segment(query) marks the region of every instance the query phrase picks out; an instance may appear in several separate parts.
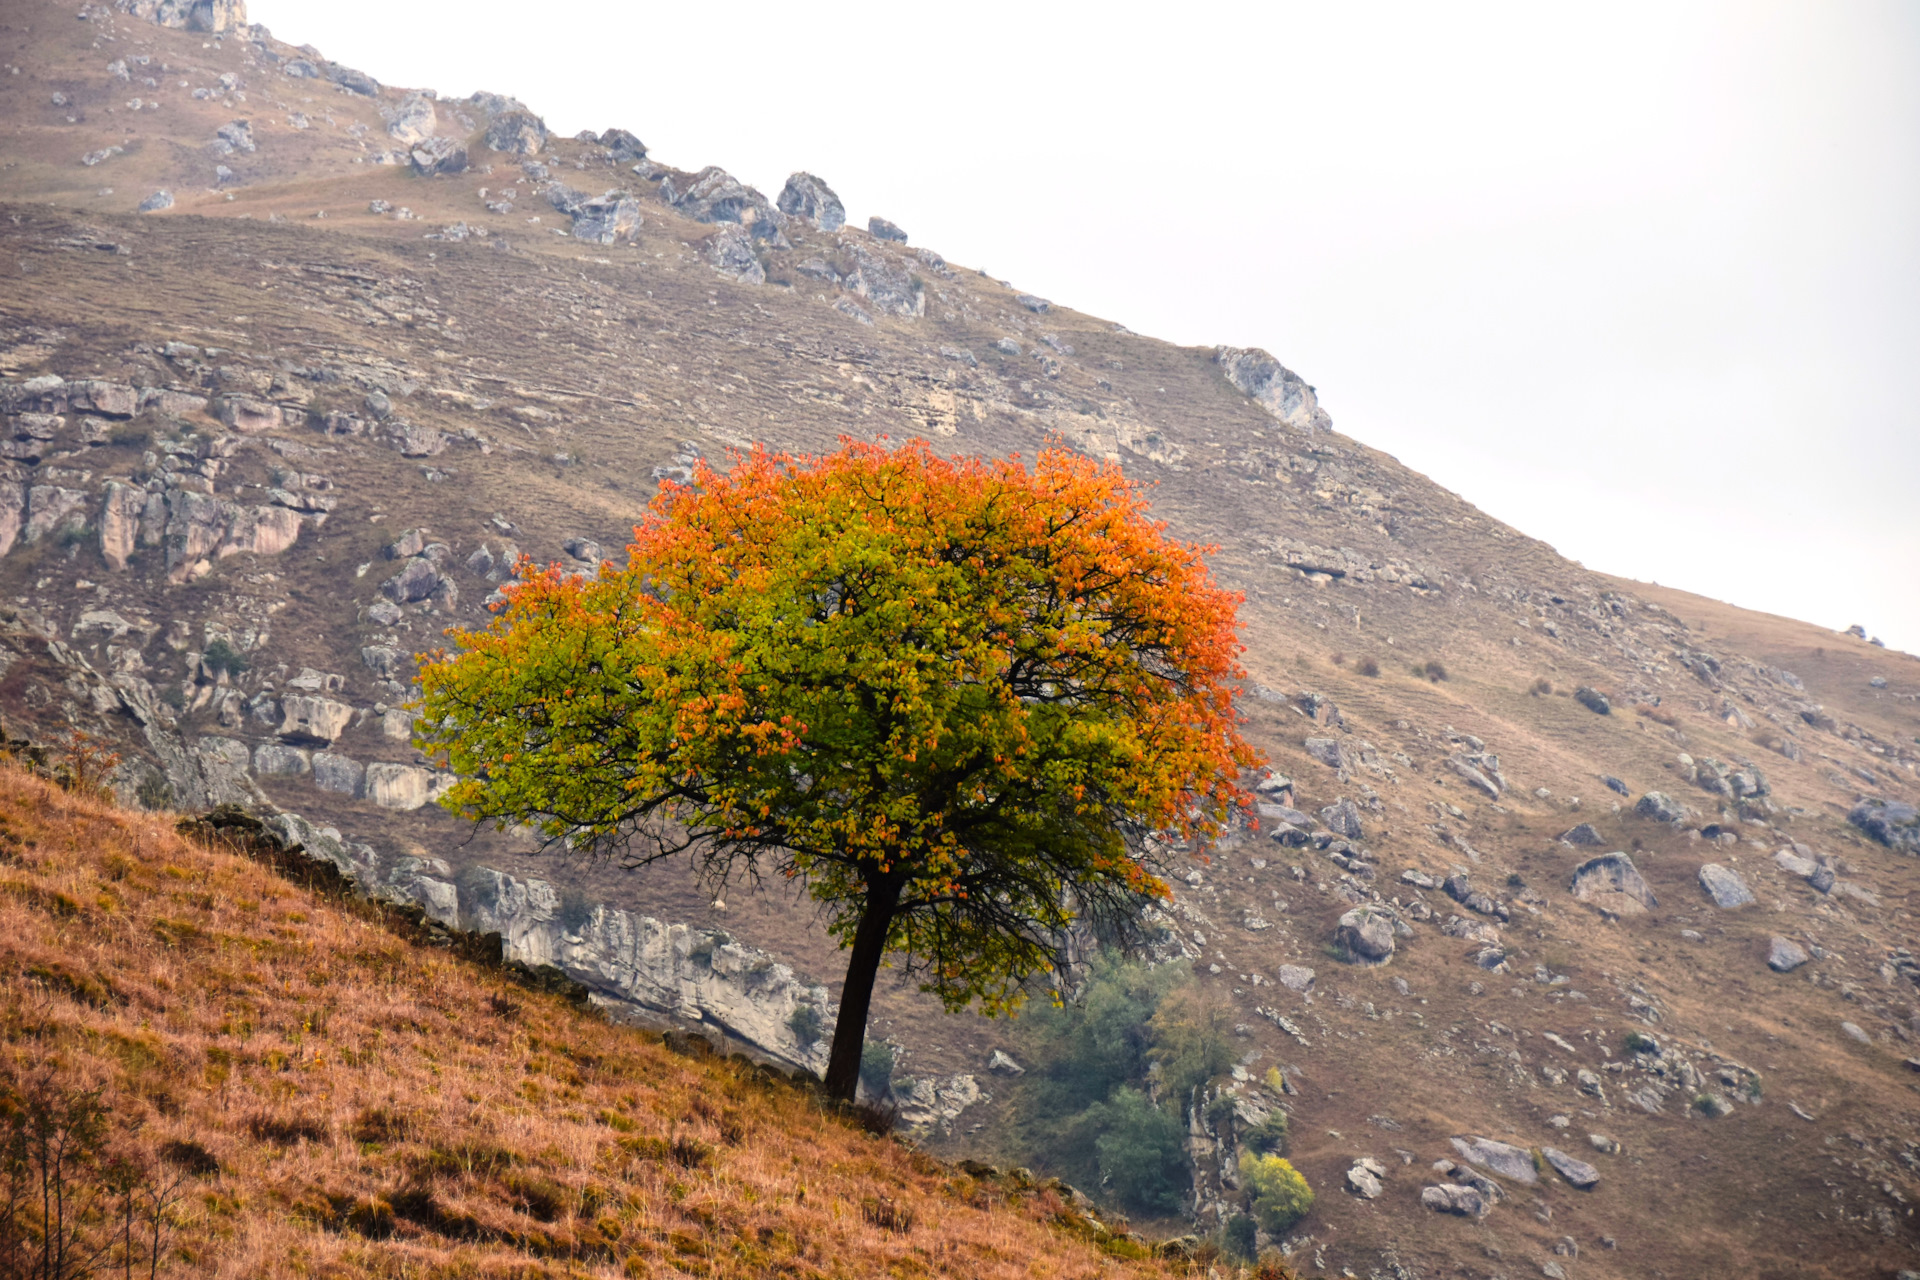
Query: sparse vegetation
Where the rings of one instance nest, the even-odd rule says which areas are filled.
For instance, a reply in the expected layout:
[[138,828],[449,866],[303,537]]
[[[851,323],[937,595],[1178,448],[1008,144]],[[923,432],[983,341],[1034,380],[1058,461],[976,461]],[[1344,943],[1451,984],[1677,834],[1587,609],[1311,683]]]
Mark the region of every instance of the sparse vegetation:
[[1435,683],[1447,680],[1449,676],[1447,669],[1439,660],[1430,658],[1423,663],[1414,665],[1412,672],[1417,678],[1423,678]]
[[1359,660],[1356,669],[1363,676],[1370,677],[1378,677],[1381,673],[1381,667],[1379,661],[1374,656],[1366,656]]
[[797,1006],[789,1017],[788,1025],[803,1048],[809,1048],[820,1040],[823,1029],[823,1024],[819,1009],[812,1005],[802,1004]]
[[217,638],[208,644],[202,654],[202,664],[208,672],[216,676],[225,674],[230,677],[242,674],[249,668],[249,661],[246,655],[224,638]]
[[1528,691],[1531,696],[1538,697],[1552,696],[1555,688],[1549,679],[1542,677],[1538,677],[1533,680],[1529,687]]

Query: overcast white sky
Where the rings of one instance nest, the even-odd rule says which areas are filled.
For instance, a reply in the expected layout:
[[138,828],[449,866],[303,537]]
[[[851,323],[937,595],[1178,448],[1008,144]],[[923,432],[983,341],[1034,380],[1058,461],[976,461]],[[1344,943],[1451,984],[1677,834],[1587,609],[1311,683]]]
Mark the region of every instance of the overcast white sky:
[[774,196],[790,171],[807,168],[835,186],[855,220],[882,213],[946,256],[1072,306],[1181,343],[1263,346],[1315,385],[1340,430],[1399,458],[1586,565],[1840,628],[1858,622],[1896,647],[1920,653],[1920,4],[1855,2],[1547,5],[1193,3],[1137,7],[1088,3],[608,5],[368,0],[250,0],[252,19],[392,84],[517,95],[563,134],[618,125],[640,134],[660,161],[689,169],[717,163]]

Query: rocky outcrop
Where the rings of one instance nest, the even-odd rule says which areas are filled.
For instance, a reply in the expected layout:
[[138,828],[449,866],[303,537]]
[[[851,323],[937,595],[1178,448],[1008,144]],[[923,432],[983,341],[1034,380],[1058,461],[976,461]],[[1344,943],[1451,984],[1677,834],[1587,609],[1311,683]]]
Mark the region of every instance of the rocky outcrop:
[[904,244],[908,242],[908,234],[900,227],[887,219],[877,216],[869,218],[868,231],[876,239],[895,243]]
[[453,786],[457,779],[453,774],[413,765],[385,762],[367,764],[364,774],[364,797],[380,807],[400,811],[416,810],[437,799]]
[[1295,429],[1307,433],[1332,430],[1331,418],[1318,405],[1315,390],[1264,350],[1223,347],[1215,349],[1214,361],[1231,384],[1258,403],[1277,419]]
[[710,166],[694,176],[684,191],[677,190],[670,178],[661,185],[661,195],[683,215],[704,223],[735,223],[747,228],[756,240],[766,240],[786,245],[779,224],[782,217],[761,192],[738,181],[721,168]]
[[622,191],[609,191],[597,199],[580,201],[570,212],[573,219],[572,234],[575,239],[605,245],[630,242],[643,224],[638,201],[629,193]]
[[389,115],[387,133],[406,148],[417,146],[433,136],[437,126],[437,121],[434,100],[426,95],[417,92],[408,94]]
[[971,1074],[956,1074],[944,1079],[918,1079],[904,1093],[896,1092],[894,1098],[900,1124],[908,1129],[925,1130],[950,1125],[966,1108],[990,1099]]
[[837,194],[822,180],[806,172],[796,172],[789,177],[777,201],[777,210],[790,216],[805,218],[821,231],[835,232],[845,225],[845,209]]
[[1775,935],[1770,940],[1767,964],[1776,972],[1787,973],[1809,962],[1810,956],[1806,950],[1788,938]]
[[702,252],[710,266],[719,273],[748,284],[763,284],[767,278],[765,270],[758,258],[754,241],[748,230],[742,227],[728,226],[717,231],[702,245]]
[[1450,1142],[1463,1159],[1500,1176],[1527,1185],[1535,1185],[1539,1178],[1529,1149],[1479,1137],[1454,1137]]
[[1689,814],[1689,809],[1662,792],[1648,791],[1635,805],[1635,813],[1658,822],[1676,824],[1684,820]]
[[1883,845],[1903,852],[1920,854],[1920,809],[1909,803],[1876,799],[1865,799],[1856,804],[1847,815],[1849,823]]
[[[796,1067],[823,1074],[836,1010],[823,986],[802,981],[790,967],[716,929],[703,929],[566,898],[551,884],[480,868],[464,873],[460,882],[460,920],[469,929],[501,933],[505,957],[531,966],[551,965],[588,986],[602,1001],[617,1006],[624,1003],[716,1027]],[[955,1080],[943,1083],[925,1082],[934,1092],[930,1104],[938,1109],[942,1090],[966,1092]]]
[[224,33],[247,25],[246,0],[116,0],[115,6],[120,12],[167,27],[203,33]]
[[448,175],[465,171],[470,163],[467,149],[450,138],[432,136],[413,146],[409,154],[413,169],[423,176]]
[[855,240],[844,240],[841,246],[853,266],[841,281],[841,287],[865,300],[877,312],[908,318],[924,315],[925,297],[919,283],[906,269]]
[[643,161],[647,158],[648,148],[637,136],[626,130],[618,128],[608,128],[598,138],[599,144],[609,150],[616,160],[627,163]]
[[1358,965],[1375,966],[1387,963],[1392,957],[1395,947],[1392,917],[1378,908],[1363,905],[1346,912],[1338,921],[1334,937],[1334,946],[1344,960]]
[[528,156],[538,154],[546,144],[548,133],[543,120],[532,112],[523,108],[513,108],[497,114],[489,121],[484,134],[485,144],[493,151],[516,155]]

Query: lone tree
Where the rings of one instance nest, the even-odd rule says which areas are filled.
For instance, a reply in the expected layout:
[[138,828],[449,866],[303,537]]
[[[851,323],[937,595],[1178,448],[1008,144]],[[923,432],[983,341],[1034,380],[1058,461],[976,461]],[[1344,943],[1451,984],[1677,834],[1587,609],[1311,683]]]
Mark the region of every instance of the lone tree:
[[476,822],[532,825],[555,847],[613,857],[632,868],[690,852],[711,884],[774,875],[805,886],[850,954],[825,1085],[836,1098],[853,1098],[877,968],[892,953],[952,1010],[976,1002],[990,1015],[1018,1005],[1025,980],[1052,967],[1076,917],[1122,926],[1167,887],[1154,873],[1151,834],[1211,835],[1243,796],[1235,777],[1257,758],[1238,733],[1236,595],[1213,584],[1198,548],[1169,540],[1119,470],[1061,449],[1042,452],[1031,471],[1015,460],[943,459],[919,440],[895,449],[846,441],[829,456],[742,455],[725,475],[702,467],[688,486],[665,486],[633,537],[627,565],[586,578],[525,566],[495,619],[425,665],[421,745],[443,750],[462,778],[441,803]]

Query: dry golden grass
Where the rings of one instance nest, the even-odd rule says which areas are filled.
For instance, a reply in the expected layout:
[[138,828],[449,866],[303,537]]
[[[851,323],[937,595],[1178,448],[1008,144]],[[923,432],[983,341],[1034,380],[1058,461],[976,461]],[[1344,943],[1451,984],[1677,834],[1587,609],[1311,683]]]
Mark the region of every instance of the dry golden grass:
[[1050,1222],[1064,1207],[1053,1192],[1006,1193],[824,1113],[812,1093],[735,1061],[678,1057],[653,1038],[511,985],[502,974],[402,940],[354,904],[325,900],[252,861],[182,839],[164,818],[118,811],[0,766],[0,1082],[50,1072],[69,1089],[104,1087],[118,1146],[153,1160],[171,1143],[198,1143],[220,1166],[195,1181],[173,1257],[174,1272],[211,1276],[852,1276],[1079,1277],[1168,1274],[1174,1264],[1116,1259]]

